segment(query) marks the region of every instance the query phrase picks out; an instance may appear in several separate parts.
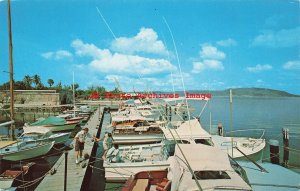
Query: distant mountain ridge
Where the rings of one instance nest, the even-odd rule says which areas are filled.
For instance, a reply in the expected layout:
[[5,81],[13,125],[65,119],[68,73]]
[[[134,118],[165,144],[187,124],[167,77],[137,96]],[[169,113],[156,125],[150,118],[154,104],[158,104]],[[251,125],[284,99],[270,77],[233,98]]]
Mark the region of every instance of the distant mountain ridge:
[[[285,91],[271,89],[265,88],[233,88],[232,91],[233,96],[246,97],[300,97],[300,95],[297,95],[289,93]],[[189,90],[186,91],[190,94],[200,94],[209,93],[213,95],[214,96],[229,96],[229,89],[225,89],[227,90]],[[177,91],[175,92],[181,95],[181,96],[185,94],[184,93],[183,91]]]

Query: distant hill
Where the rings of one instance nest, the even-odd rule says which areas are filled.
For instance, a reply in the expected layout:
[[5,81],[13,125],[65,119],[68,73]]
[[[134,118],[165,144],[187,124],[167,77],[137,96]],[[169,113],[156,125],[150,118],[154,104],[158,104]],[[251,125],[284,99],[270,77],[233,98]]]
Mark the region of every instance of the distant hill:
[[[232,90],[233,96],[246,97],[300,97],[299,95],[291,94],[287,92],[283,91],[270,89],[264,88],[235,88],[233,89]],[[205,90],[188,90],[186,91],[191,94],[202,93],[200,94],[206,93],[210,93],[214,96],[229,96],[229,89],[225,89],[227,90],[215,90],[211,91]],[[181,95],[185,94],[183,92],[183,91],[175,92]]]

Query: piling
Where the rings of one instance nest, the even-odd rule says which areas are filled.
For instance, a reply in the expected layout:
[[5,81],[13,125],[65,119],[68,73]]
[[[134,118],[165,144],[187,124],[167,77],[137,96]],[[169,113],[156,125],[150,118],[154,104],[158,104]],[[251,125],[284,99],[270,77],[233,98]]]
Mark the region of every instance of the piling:
[[65,162],[64,177],[64,191],[67,191],[67,171],[68,157],[68,152],[66,149],[65,154]]
[[271,163],[276,164],[280,164],[279,151],[279,144],[278,140],[271,140],[269,141],[270,147],[270,157]]
[[288,167],[289,155],[289,129],[285,128],[282,129],[283,140],[284,150],[283,161],[283,165],[284,167]]
[[218,134],[219,136],[223,136],[223,127],[222,123],[218,123]]

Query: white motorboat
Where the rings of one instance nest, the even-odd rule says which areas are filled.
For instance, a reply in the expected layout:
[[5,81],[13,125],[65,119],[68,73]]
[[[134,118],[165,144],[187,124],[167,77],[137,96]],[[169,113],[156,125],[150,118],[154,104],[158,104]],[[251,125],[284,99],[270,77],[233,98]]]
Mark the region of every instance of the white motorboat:
[[167,127],[162,127],[164,134],[165,138],[170,141],[176,140],[177,142],[182,143],[201,144],[210,145],[218,148],[230,155],[233,158],[240,158],[245,156],[241,152],[237,150],[237,148],[248,156],[256,154],[259,154],[259,152],[262,152],[265,146],[265,141],[262,137],[258,138],[238,137],[226,137],[215,135],[211,135],[205,130],[197,119],[193,119],[188,121],[183,122],[177,128],[171,129]]
[[233,162],[228,156],[228,155],[217,148],[201,144],[178,144],[176,147],[174,156],[169,157],[170,166],[168,170],[144,171],[138,173],[131,177],[124,185],[122,191],[130,191],[137,190],[141,191],[152,190],[177,191],[214,190],[252,190],[251,186],[248,183],[247,177],[243,169],[238,164]]
[[56,142],[53,144],[64,144],[69,138],[71,133],[57,133],[53,134],[49,129],[42,126],[24,126],[23,129],[24,130],[23,134],[17,139],[28,142],[52,141]]
[[105,169],[105,177],[107,182],[124,182],[132,175],[136,173],[141,171],[152,170],[161,170],[167,168],[169,165],[168,158],[168,154],[164,148],[162,144],[148,144],[150,145],[132,146],[128,146],[120,147],[119,150],[120,161],[113,163],[108,162],[107,158],[103,165]]
[[113,132],[114,142],[118,144],[136,144],[155,143],[160,142],[163,138],[163,133],[160,128],[159,126],[160,124],[153,122],[148,122],[152,120],[153,119],[146,120],[149,118],[146,118],[140,115],[134,114],[130,114],[132,115],[121,116],[117,115],[117,116],[112,117],[112,123],[110,127],[114,128],[113,129]]
[[44,155],[50,151],[54,144],[54,141],[50,142],[34,142],[18,141],[14,141],[10,144],[0,148],[0,159],[11,161],[16,161],[29,159]]

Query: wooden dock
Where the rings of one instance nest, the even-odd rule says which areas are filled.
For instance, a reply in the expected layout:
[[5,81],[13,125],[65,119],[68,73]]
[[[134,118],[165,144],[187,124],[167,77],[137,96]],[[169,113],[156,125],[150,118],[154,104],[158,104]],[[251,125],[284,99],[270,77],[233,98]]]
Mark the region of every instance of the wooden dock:
[[[66,190],[74,191],[75,190],[82,190],[82,185],[85,178],[86,171],[89,161],[90,160],[86,160],[78,164],[75,163],[76,159],[74,147],[72,150],[68,151],[67,170],[66,186]],[[65,164],[65,154],[63,154],[57,162],[58,165],[54,165],[54,168],[56,168],[56,173],[52,175],[48,174],[45,177],[36,189],[38,191],[53,191],[64,190]],[[96,110],[90,118],[90,119],[87,123],[83,128],[88,127],[91,135],[99,135],[98,130],[103,113],[103,107]],[[94,143],[88,138],[86,142],[83,154],[88,153],[91,157],[92,150],[95,150]],[[74,140],[73,143],[74,146]]]

